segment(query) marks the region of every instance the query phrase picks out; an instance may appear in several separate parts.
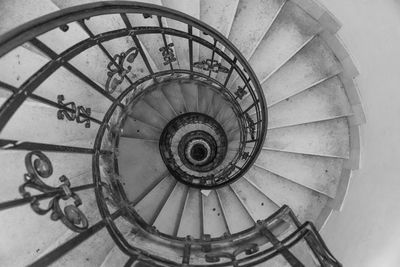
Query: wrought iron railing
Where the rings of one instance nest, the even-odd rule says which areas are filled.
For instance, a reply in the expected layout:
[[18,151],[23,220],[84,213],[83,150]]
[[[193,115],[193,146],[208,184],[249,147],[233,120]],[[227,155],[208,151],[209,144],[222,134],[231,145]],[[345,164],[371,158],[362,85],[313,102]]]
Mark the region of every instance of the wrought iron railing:
[[[17,87],[0,80],[0,87],[9,91],[10,95],[0,108],[0,130],[4,129],[17,111],[29,101],[33,100],[56,109],[55,119],[72,121],[90,129],[94,124],[99,129],[91,147],[84,147],[6,139],[0,139],[1,150],[26,150],[25,164],[27,171],[19,189],[22,198],[0,202],[0,211],[26,204],[30,204],[35,213],[42,215],[49,213],[52,220],[60,221],[70,229],[81,233],[33,262],[30,266],[47,266],[106,227],[112,238],[122,251],[131,257],[125,266],[140,261],[155,266],[250,266],[282,256],[283,260],[294,266],[305,266],[291,249],[301,242],[310,247],[312,261],[323,266],[340,266],[327,249],[315,228],[309,222],[301,226],[291,211],[285,206],[275,214],[250,229],[236,234],[215,238],[205,235],[198,239],[173,237],[159,232],[143,220],[129,203],[118,180],[118,164],[116,158],[119,135],[119,121],[126,106],[151,85],[172,79],[193,80],[206,83],[230,101],[240,130],[240,145],[230,165],[210,187],[215,188],[237,180],[252,166],[262,147],[267,129],[267,116],[266,103],[261,86],[249,64],[237,49],[221,34],[204,23],[185,14],[162,7],[148,4],[131,2],[104,2],[70,8],[45,16],[23,25],[0,37],[0,60],[17,47],[27,46],[48,57],[49,61]],[[60,68],[66,69],[112,103],[101,120],[92,115],[92,107],[85,107],[67,99],[61,94],[55,99],[50,99],[35,93],[38,87],[53,75]],[[43,182],[53,174],[52,164],[47,156],[47,152],[90,154],[92,158],[93,183],[78,186],[74,186],[66,176],[61,176],[59,185],[51,186]],[[96,45],[108,59],[107,70],[104,74],[107,78],[104,88],[70,62]],[[41,39],[42,35],[57,30],[67,33],[77,23],[86,33],[88,37],[60,52]],[[139,38],[148,34],[158,35],[164,45],[159,48],[159,55],[163,60],[163,65],[156,70],[147,55]],[[87,24],[88,19],[110,15],[119,16],[125,27],[106,32],[94,33]],[[96,199],[102,219],[96,222],[90,222],[80,208],[82,202],[80,196],[91,188],[95,189]],[[132,38],[133,46],[112,56],[105,46],[106,42],[123,37]],[[166,254],[161,256],[155,252],[143,250],[126,237],[133,234],[157,248],[171,248]],[[130,15],[139,15],[145,18],[157,18],[158,26],[132,25]],[[179,37],[187,42],[186,59],[178,57],[177,49],[182,49],[167,41],[172,37]],[[140,57],[146,68],[146,75],[138,76],[129,65]],[[195,46],[203,47],[210,52],[209,57],[196,61],[193,55]],[[177,21],[187,26],[187,31],[166,27],[165,19]],[[119,228],[116,221],[121,219],[130,222],[134,231],[125,232]],[[242,85],[236,89],[229,86],[233,76],[238,77]],[[181,60],[189,62],[187,68],[175,64]],[[47,207],[43,208],[41,202],[45,199],[51,199]],[[42,193],[34,194],[27,190],[34,188]],[[62,201],[74,202],[61,208]]]

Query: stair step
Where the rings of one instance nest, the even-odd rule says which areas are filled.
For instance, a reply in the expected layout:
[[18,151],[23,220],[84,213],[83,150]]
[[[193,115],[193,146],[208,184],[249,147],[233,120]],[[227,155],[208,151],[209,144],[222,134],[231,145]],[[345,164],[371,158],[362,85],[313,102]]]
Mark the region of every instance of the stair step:
[[321,79],[335,75],[341,72],[342,68],[338,60],[320,37],[315,37],[300,51],[276,72],[265,81],[262,84],[263,89],[266,96],[267,103],[270,105],[274,104],[287,98],[308,88]]
[[[163,5],[166,7],[177,10],[198,19],[200,18],[200,0],[185,1],[175,0],[162,0]],[[173,36],[172,40],[176,48],[180,48],[175,50],[177,57],[179,61],[179,67],[182,69],[189,69],[190,67],[189,52],[188,39]],[[184,24],[171,19],[167,19],[168,27],[179,30],[184,32],[188,32],[187,26]],[[199,44],[193,41],[193,60],[197,61],[199,54]],[[199,36],[199,31],[193,28],[193,33],[195,36]]]
[[[97,203],[94,191],[91,190],[84,193],[78,193],[82,200],[82,204],[80,208],[87,218],[89,223],[89,227],[102,220],[101,215],[98,210]],[[74,232],[66,228],[64,229],[64,233],[57,238],[57,239],[44,249],[42,249],[35,259],[38,259],[57,248],[78,235],[79,233]],[[91,180],[91,176],[87,176],[85,179],[89,182]]]
[[[95,112],[105,113],[112,102],[97,92],[90,86],[64,67],[60,67],[51,74],[51,76],[38,86],[34,93],[54,102],[57,102],[57,95],[64,95],[66,104],[68,102],[74,102],[78,105],[91,108]],[[0,79],[1,81],[18,88],[24,82],[29,79],[32,75],[48,62],[48,59],[23,47],[18,47],[3,57],[2,65],[6,66],[0,74]]]
[[7,1],[1,1],[0,6],[1,13],[0,20],[0,26],[1,24],[0,32],[0,36],[6,32],[11,30],[16,27],[39,17],[59,10],[50,0],[44,0],[40,2],[33,0],[28,0],[23,2]]
[[171,192],[175,186],[176,181],[171,175],[163,176],[160,177],[164,177],[161,181],[157,181],[156,185],[151,185],[148,187],[151,191],[145,195],[138,198],[133,202],[139,201],[134,207],[137,212],[146,222],[151,223],[160,210],[159,210],[165,202],[171,193]]
[[171,82],[164,85],[163,84],[162,90],[165,96],[171,105],[177,115],[179,115],[187,112],[186,104],[183,96],[181,88],[180,83],[175,82]]
[[219,113],[220,109],[226,105],[226,102],[224,98],[219,94],[214,94],[214,96],[210,105],[208,109],[208,115],[209,115],[214,118],[216,118],[216,115]]
[[211,235],[211,237],[220,237],[226,232],[228,233],[229,231],[225,222],[223,212],[220,206],[220,204],[215,190],[210,190],[208,195],[202,194],[203,216],[203,233]]
[[207,114],[207,112],[214,96],[215,92],[207,87],[203,85],[199,85],[198,88],[198,109],[200,113],[204,113]]
[[142,122],[152,126],[155,128],[159,129],[160,131],[161,132],[168,122],[158,111],[154,109],[148,104],[144,101],[140,100],[132,106],[128,111],[129,116],[136,119],[140,120]]
[[[94,266],[92,267],[99,266],[103,263],[107,256],[116,244],[105,227],[97,233],[61,258],[55,263],[50,266]],[[122,234],[129,232],[131,228],[131,224],[122,218],[115,219],[115,224]]]
[[153,127],[136,119],[128,117],[127,118],[123,129],[123,133],[122,136],[128,138],[134,138],[147,140],[158,141],[160,137],[161,134],[161,130]]
[[167,171],[166,167],[160,155],[159,150],[158,143],[147,142],[143,140],[123,138],[122,136],[119,141],[119,153],[118,160],[120,179],[129,200],[133,201],[135,199],[150,185],[158,178]]
[[345,92],[343,85],[338,77],[336,76],[299,94],[289,98],[269,108],[268,113],[269,117],[268,126],[269,129],[287,126],[307,123],[351,115],[352,113],[351,107]]
[[344,158],[349,158],[349,126],[346,118],[339,118],[320,122],[309,123],[295,126],[291,126],[269,130],[267,136],[264,148],[274,150],[322,156]]
[[199,189],[193,188],[189,188],[185,205],[183,210],[179,227],[178,232],[178,237],[185,237],[189,235],[195,238],[200,238],[201,236],[202,221],[201,208],[201,194]]
[[[332,198],[335,198],[338,185],[340,181],[343,159],[305,155],[292,153],[262,150],[256,162],[257,166],[262,167],[276,174],[284,177],[309,188],[324,194]],[[282,164],[283,161],[286,164]]]
[[[234,116],[233,110],[230,117],[229,115],[229,119],[226,120],[222,125],[226,133],[228,133],[234,130],[239,128],[238,120],[237,119],[235,114]],[[235,139],[234,135],[231,140],[235,140],[234,137]]]
[[[239,1],[237,0],[222,0],[218,1],[208,0],[202,0],[200,3],[200,20],[205,23],[214,28],[218,31],[224,36],[228,36],[235,16],[237,6]],[[212,59],[212,52],[208,49],[203,46],[200,46],[199,56],[199,60]],[[200,33],[200,37],[207,40],[211,43],[213,43],[212,37]]]
[[256,48],[269,28],[268,26],[274,21],[277,14],[286,0],[274,0],[270,1],[256,0],[243,0],[239,1],[232,27],[228,38],[247,59],[250,56]]
[[[86,147],[92,148],[99,126],[98,124],[92,121],[90,124],[90,128],[85,128],[84,124],[80,124],[74,121],[62,120],[58,120],[57,115],[58,109],[50,106],[35,102],[26,102],[17,109],[12,118],[3,129],[0,135],[0,138],[5,139],[43,143],[50,144],[61,144],[76,140],[85,140],[89,141]],[[100,117],[103,115],[93,112],[92,116]]]
[[188,186],[181,183],[176,183],[175,187],[166,201],[162,209],[156,219],[153,225],[161,232],[167,234],[171,235],[176,236],[181,218],[184,205],[188,191]]
[[143,100],[150,106],[155,110],[158,111],[159,115],[163,117],[166,121],[169,121],[175,117],[176,115],[175,111],[162,91],[160,87],[156,87],[156,89],[149,93],[144,96]]
[[276,211],[277,211],[278,207],[275,203],[268,198],[268,196],[263,193],[255,187],[244,178],[241,178],[235,182],[231,184],[231,187],[238,197],[253,219],[254,221],[263,220],[267,218]]
[[[68,229],[59,221],[52,221],[50,218],[50,213],[42,216],[35,213],[31,208],[29,204],[26,205],[2,211],[2,219],[0,222],[0,239],[8,241],[0,244],[0,248],[2,252],[2,265],[11,266],[25,266],[31,263],[45,252],[52,248],[55,248],[57,244],[68,240],[78,234]],[[96,223],[100,216],[98,210],[93,188],[87,190],[78,192],[83,204],[79,207],[88,218],[90,224]],[[40,238],[29,239],[25,237],[31,234],[35,236],[40,236]],[[41,200],[41,207],[47,207],[47,200]],[[85,181],[89,182],[92,178],[87,176]],[[24,240],[24,245],[21,247],[21,240]],[[19,227],[14,227],[17,221]]]
[[119,247],[115,245],[109,253],[103,262],[100,267],[119,266],[124,266],[124,264],[128,261],[130,257],[124,253],[123,253]]
[[254,226],[254,221],[243,206],[242,204],[231,188],[227,187],[223,187],[216,190],[222,209],[224,216],[230,232],[232,234],[242,231],[250,227]]
[[42,68],[49,60],[49,59],[32,52],[25,48],[20,46],[14,49],[7,54],[2,57],[2,70],[0,73],[0,80],[11,85],[15,87],[19,87],[34,74]]
[[[287,1],[283,7],[280,13],[271,27],[260,43],[249,61],[260,81],[262,81],[272,73],[276,69],[285,62],[300,48],[306,43],[316,34],[320,31],[320,25],[304,11],[296,5],[290,1]],[[288,79],[289,75],[285,78]]]
[[319,215],[327,204],[330,198],[327,196],[289,179],[275,174],[257,166],[253,166],[245,175],[248,180],[259,188],[272,200],[280,206],[287,204],[292,209],[300,221],[316,221]]
[[187,109],[188,112],[197,112],[198,110],[198,85],[191,82],[186,82],[182,81],[180,84],[182,91],[182,93]]

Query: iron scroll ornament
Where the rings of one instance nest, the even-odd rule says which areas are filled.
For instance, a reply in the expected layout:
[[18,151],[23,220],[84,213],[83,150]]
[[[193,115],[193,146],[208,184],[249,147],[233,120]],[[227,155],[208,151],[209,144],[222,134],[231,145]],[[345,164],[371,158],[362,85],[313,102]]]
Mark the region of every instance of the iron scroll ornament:
[[[25,164],[27,172],[24,176],[24,183],[19,188],[20,194],[25,198],[30,198],[31,194],[25,188],[32,188],[45,193],[56,193],[49,202],[47,208],[42,208],[38,199],[33,197],[30,205],[34,212],[40,215],[44,215],[51,211],[50,219],[54,221],[60,220],[67,227],[73,231],[78,232],[84,232],[88,227],[88,221],[86,217],[78,207],[82,204],[81,198],[71,190],[71,184],[68,178],[64,174],[58,179],[62,184],[57,187],[50,186],[43,182],[43,179],[49,178],[53,173],[53,168],[51,162],[47,156],[40,151],[32,151],[25,156]],[[66,204],[63,210],[60,205],[60,200],[66,201],[70,199],[73,200],[73,204]]]
[[124,67],[124,63],[127,62],[132,65],[138,55],[139,51],[136,47],[131,47],[126,51],[119,54],[114,55],[113,60],[108,63],[107,68],[109,70],[107,73],[107,80],[105,85],[105,89],[108,94],[112,94],[124,80],[126,78],[127,74],[131,72],[132,66],[127,66],[126,70]]

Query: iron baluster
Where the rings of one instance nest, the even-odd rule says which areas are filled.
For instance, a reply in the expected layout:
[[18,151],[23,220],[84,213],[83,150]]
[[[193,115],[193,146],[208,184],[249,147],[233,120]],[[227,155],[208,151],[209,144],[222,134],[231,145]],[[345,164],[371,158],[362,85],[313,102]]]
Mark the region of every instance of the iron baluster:
[[[215,50],[217,42],[217,40],[214,40],[214,42],[212,52],[211,62],[212,62],[216,61],[214,60],[215,54]],[[210,68],[208,76],[211,77],[212,68],[211,70]]]
[[[191,37],[188,38],[189,48],[189,67],[191,72],[193,72],[193,41]],[[193,29],[191,25],[188,25],[188,33],[190,37],[193,33]]]

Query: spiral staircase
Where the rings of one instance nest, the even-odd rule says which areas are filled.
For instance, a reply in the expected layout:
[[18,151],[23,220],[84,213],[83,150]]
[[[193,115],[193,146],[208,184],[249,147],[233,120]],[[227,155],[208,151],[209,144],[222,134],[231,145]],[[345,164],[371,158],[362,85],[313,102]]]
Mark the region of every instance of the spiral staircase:
[[333,211],[339,211],[344,200],[352,170],[359,167],[359,125],[365,121],[354,78],[359,74],[337,35],[340,25],[324,7],[311,0],[154,0],[144,3],[125,1],[23,0],[0,2],[0,100],[0,154],[3,173],[0,200],[0,266],[320,266],[341,266],[325,245],[318,232]]

